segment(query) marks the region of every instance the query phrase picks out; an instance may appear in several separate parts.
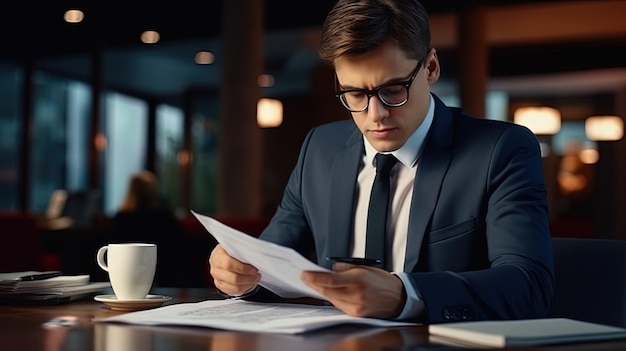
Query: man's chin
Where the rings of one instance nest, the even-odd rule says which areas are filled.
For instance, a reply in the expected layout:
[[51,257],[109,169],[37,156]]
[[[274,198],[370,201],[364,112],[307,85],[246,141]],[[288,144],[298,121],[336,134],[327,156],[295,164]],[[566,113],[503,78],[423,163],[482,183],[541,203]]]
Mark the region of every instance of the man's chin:
[[397,141],[377,140],[370,140],[371,145],[379,152],[382,153],[392,152],[398,149],[403,145]]

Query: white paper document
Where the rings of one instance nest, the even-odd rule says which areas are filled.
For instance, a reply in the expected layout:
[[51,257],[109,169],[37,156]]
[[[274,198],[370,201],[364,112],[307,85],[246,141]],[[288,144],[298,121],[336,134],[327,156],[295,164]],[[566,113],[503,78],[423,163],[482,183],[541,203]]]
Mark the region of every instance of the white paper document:
[[228,226],[212,218],[191,211],[205,228],[225,249],[230,255],[241,261],[255,266],[261,272],[261,280],[260,285],[268,289],[283,298],[290,298],[311,297],[323,300],[327,300],[326,298],[302,282],[300,278],[300,273],[305,270],[312,271],[331,271],[312,262],[301,255],[295,250],[256,238]]
[[331,306],[317,306],[301,304],[273,303],[263,303],[234,299],[226,300],[210,300],[194,303],[176,304],[149,310],[128,313],[106,318],[97,318],[93,322],[115,322],[144,325],[195,326],[238,331],[297,334],[338,324],[358,324],[382,327],[405,326],[416,325],[412,323],[380,319],[352,317]]

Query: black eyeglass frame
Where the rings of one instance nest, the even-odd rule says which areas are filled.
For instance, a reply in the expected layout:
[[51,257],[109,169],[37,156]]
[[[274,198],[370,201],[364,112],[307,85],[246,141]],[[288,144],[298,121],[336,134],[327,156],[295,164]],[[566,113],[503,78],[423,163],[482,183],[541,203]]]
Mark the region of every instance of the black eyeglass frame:
[[[342,105],[350,112],[362,112],[367,110],[369,106],[369,102],[372,96],[376,95],[383,104],[388,107],[399,107],[404,105],[408,101],[410,88],[419,71],[422,66],[422,60],[420,60],[408,80],[404,81],[385,84],[376,88],[371,90],[365,89],[359,89],[339,90],[339,82],[335,73],[335,97],[339,99]],[[381,96],[380,91],[391,86],[403,86],[406,90],[407,94],[406,98],[403,102],[394,104],[389,103]],[[342,96],[347,93],[351,93],[354,92],[364,93],[367,97],[367,101],[363,109],[355,110],[349,107],[346,101]]]

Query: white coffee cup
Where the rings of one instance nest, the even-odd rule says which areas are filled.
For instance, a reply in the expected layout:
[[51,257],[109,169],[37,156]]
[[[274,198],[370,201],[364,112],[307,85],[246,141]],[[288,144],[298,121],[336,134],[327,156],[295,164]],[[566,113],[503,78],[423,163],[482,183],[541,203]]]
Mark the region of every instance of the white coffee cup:
[[142,299],[146,298],[152,286],[155,274],[157,259],[157,248],[155,244],[141,243],[122,243],[118,244],[111,244],[101,247],[97,253],[97,262],[100,267],[108,273],[112,288],[118,300],[127,300]]

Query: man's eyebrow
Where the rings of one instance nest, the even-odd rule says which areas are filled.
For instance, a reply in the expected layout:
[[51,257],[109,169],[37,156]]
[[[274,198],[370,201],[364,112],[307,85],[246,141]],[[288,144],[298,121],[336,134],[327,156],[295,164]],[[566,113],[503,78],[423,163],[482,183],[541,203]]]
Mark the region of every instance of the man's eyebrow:
[[370,89],[370,88],[357,87],[348,85],[342,85],[339,81],[338,77],[336,75],[337,83],[338,87],[342,90],[374,90],[384,86],[400,83],[402,83],[408,80],[408,78],[404,77],[398,77],[392,78],[383,83],[376,86]]
[[391,85],[399,83],[406,81],[406,79],[402,78],[393,78],[383,83],[378,85],[370,89],[370,88],[357,87],[346,85],[345,86],[339,83],[338,84],[339,88],[342,90],[374,90],[384,86]]

